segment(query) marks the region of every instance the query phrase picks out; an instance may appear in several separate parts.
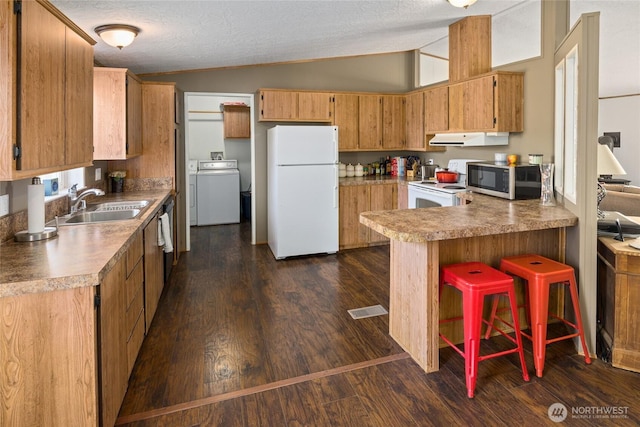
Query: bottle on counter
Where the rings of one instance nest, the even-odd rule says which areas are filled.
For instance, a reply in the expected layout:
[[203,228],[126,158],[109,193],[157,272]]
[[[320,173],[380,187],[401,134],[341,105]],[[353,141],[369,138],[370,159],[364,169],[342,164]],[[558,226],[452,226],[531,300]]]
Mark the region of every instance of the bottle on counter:
[[385,162],[386,170],[385,174],[387,175],[391,175],[392,163],[390,156],[387,156],[387,158]]

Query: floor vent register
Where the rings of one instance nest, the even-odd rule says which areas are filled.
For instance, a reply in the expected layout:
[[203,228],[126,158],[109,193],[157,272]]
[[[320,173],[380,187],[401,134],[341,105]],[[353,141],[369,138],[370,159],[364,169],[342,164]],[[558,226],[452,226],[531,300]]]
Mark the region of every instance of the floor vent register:
[[385,308],[379,305],[372,306],[354,309],[348,310],[348,314],[349,313],[353,319],[359,319],[384,315],[388,314],[388,312]]

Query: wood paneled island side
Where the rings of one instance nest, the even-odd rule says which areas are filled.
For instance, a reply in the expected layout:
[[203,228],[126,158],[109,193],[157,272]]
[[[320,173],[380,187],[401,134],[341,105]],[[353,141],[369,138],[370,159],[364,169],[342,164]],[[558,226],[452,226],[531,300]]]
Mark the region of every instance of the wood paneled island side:
[[[525,253],[535,253],[564,262],[565,238],[565,229],[577,224],[577,217],[562,207],[542,207],[539,200],[511,201],[474,194],[472,203],[463,206],[366,212],[360,215],[360,222],[391,239],[390,258],[390,285],[389,322],[390,334],[426,372],[436,372],[439,368],[438,352],[439,346],[439,318],[460,315],[460,296],[447,289],[443,290],[442,303],[438,301],[439,265],[469,261],[480,261],[497,268],[501,257]],[[455,342],[461,342],[462,331],[453,324],[446,324],[441,327]],[[559,296],[555,301],[558,310],[561,303]]]

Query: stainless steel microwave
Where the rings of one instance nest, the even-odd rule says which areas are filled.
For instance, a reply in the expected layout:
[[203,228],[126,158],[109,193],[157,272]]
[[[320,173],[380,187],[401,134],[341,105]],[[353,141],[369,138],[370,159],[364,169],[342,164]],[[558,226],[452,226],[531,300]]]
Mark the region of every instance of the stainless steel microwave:
[[511,165],[487,162],[475,162],[467,164],[467,189],[480,193],[512,200],[523,199],[531,199],[540,198],[541,192],[541,175],[539,165],[519,164]]

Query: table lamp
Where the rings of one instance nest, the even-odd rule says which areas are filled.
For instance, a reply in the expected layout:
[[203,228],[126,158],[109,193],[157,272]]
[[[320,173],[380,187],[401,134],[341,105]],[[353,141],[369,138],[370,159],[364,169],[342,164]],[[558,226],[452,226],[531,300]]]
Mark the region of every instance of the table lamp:
[[[626,172],[617,160],[610,149],[607,144],[598,143],[597,160],[597,174],[600,176],[605,175],[609,176],[614,175],[621,175],[626,174]],[[606,195],[606,190],[602,184],[598,181],[597,200],[597,214],[599,219],[604,219],[604,214],[600,209],[600,204]]]

